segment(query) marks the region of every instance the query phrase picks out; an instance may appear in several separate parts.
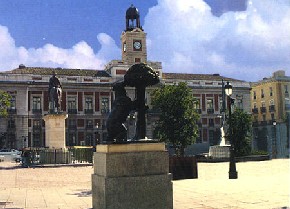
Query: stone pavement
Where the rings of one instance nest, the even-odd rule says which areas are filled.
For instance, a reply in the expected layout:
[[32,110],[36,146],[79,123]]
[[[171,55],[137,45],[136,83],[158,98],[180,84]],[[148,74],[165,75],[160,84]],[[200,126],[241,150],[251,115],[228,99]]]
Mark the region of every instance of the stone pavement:
[[[223,209],[228,208],[239,209],[243,208],[248,209],[257,209],[290,208],[290,185],[289,181],[290,173],[290,159],[280,159],[268,161],[237,163],[238,174],[239,178],[235,180],[228,180],[229,163],[199,163],[198,166],[199,179],[194,179],[173,181],[174,197],[174,209]],[[12,209],[29,208],[71,209],[82,208],[92,208],[91,185],[91,176],[93,169],[91,165],[65,166],[48,166],[32,168],[22,168],[17,164],[9,162],[0,162],[0,208]]]

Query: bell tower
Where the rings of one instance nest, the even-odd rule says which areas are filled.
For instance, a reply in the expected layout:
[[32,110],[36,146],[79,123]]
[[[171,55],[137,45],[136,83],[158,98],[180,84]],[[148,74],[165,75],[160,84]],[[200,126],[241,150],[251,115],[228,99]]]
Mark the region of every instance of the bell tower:
[[140,62],[146,63],[147,61],[147,55],[146,38],[146,34],[143,30],[141,25],[140,24],[140,15],[138,10],[135,6],[131,5],[130,8],[127,9],[126,14],[126,27],[125,31],[123,31],[121,36],[122,50],[122,61],[130,65],[137,63],[142,63]]

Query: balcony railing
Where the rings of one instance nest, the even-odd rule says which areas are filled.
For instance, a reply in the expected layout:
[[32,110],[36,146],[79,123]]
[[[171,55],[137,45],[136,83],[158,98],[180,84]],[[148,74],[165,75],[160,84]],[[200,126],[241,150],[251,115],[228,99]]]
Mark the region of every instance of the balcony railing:
[[93,129],[95,127],[92,125],[86,125],[86,129]]
[[93,114],[93,109],[85,109],[85,114]]
[[269,112],[275,112],[275,105],[270,105],[269,108]]
[[37,133],[41,132],[42,128],[40,125],[34,125],[33,128],[33,133]]
[[101,113],[103,114],[107,114],[111,111],[108,109],[101,109]]
[[195,111],[199,114],[203,113],[202,112],[202,110],[200,109],[195,109]]
[[267,121],[261,121],[260,124],[263,125],[267,125]]
[[77,109],[68,109],[68,114],[77,114]]
[[35,114],[41,114],[42,113],[42,109],[32,109],[32,113]]
[[252,126],[258,126],[259,125],[258,121],[254,121],[253,123],[252,121]]
[[214,109],[207,109],[207,113],[209,114],[213,114],[214,113]]
[[18,112],[16,111],[18,110],[14,109],[8,108],[10,109],[7,109],[8,114],[16,114]]
[[210,122],[209,125],[209,127],[214,127],[214,123],[212,122]]
[[73,130],[77,130],[77,125],[73,124],[69,124],[68,127],[68,129]]
[[10,124],[6,127],[9,129],[15,129],[16,127],[16,125],[14,124]]
[[253,108],[252,111],[253,114],[258,114],[258,108]]
[[261,114],[262,113],[266,113],[266,107],[260,107]]

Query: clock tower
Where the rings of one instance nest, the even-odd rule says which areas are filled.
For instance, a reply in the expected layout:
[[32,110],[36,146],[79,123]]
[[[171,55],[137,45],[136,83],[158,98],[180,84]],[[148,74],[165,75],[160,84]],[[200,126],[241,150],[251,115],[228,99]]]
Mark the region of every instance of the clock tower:
[[132,5],[131,6],[131,7],[127,9],[126,14],[126,30],[122,32],[121,39],[122,47],[122,61],[127,64],[132,65],[136,63],[142,63],[140,62],[146,63],[147,61],[146,35],[146,34],[143,30],[140,24],[140,15],[138,9]]

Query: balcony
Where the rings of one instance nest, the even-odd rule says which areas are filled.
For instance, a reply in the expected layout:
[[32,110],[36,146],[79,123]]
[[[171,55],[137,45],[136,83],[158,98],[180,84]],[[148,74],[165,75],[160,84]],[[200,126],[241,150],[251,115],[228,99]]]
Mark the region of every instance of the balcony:
[[40,133],[42,131],[42,127],[39,125],[34,125],[33,128],[33,133]]
[[77,130],[77,125],[75,124],[69,124],[68,127],[69,130]]
[[7,129],[11,130],[12,128],[13,130],[16,129],[16,125],[14,124],[9,124],[7,127]]
[[111,111],[108,109],[101,109],[101,113],[105,115],[109,113]]
[[260,124],[263,125],[267,125],[267,121],[261,121]]
[[252,124],[252,126],[257,127],[259,125],[258,121],[253,121]]
[[87,125],[86,124],[86,129],[90,129],[90,130],[94,128],[95,127],[91,124]]
[[253,108],[252,111],[253,114],[258,114],[258,108]]
[[8,108],[10,109],[7,109],[8,114],[16,114],[18,112],[16,111],[18,110],[14,109]]
[[209,114],[213,114],[214,113],[214,109],[207,109],[207,113]]
[[32,113],[35,114],[42,114],[42,109],[32,109]]
[[214,123],[212,122],[210,122],[209,125],[209,127],[214,127]]
[[85,114],[93,114],[93,109],[85,109]]
[[68,111],[68,114],[77,114],[77,109],[68,109],[67,113]]
[[202,110],[200,109],[195,109],[195,111],[199,114],[203,113],[202,112]]
[[266,113],[266,107],[260,107],[260,112],[262,113]]
[[275,105],[270,105],[269,108],[269,112],[275,112]]

